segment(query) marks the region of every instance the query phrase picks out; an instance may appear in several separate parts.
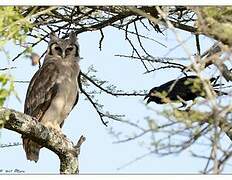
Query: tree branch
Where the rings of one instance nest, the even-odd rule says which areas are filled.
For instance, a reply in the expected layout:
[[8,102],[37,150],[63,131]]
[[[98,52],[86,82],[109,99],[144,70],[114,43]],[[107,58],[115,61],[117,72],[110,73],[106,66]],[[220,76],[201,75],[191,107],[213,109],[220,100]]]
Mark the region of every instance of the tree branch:
[[78,174],[79,170],[78,157],[80,152],[80,148],[81,144],[86,140],[82,135],[77,143],[78,144],[74,146],[72,142],[67,139],[64,135],[47,128],[43,125],[41,123],[37,122],[30,116],[14,110],[1,107],[0,110],[0,119],[4,121],[4,128],[17,132],[23,135],[28,137],[42,146],[47,148],[57,154],[60,160],[60,174]]
[[[182,119],[183,121],[187,119],[191,120],[193,124],[193,122],[200,122],[201,124],[206,123],[210,125],[215,125],[216,121],[218,123],[216,124],[232,141],[232,123],[223,115],[222,114],[228,111],[229,113],[231,110],[231,106],[227,107],[224,107],[223,112],[214,113],[216,112],[211,113],[203,112],[192,110],[185,111],[181,110],[175,110],[176,116],[177,119],[180,120]],[[177,117],[178,115],[178,113],[183,113],[182,116]]]
[[221,54],[226,51],[222,48],[224,44],[217,42],[216,43],[201,55],[200,57],[204,59],[205,67],[207,67],[213,64],[217,67],[223,76],[227,81],[232,81],[232,73],[230,69],[228,68],[224,62],[220,57]]

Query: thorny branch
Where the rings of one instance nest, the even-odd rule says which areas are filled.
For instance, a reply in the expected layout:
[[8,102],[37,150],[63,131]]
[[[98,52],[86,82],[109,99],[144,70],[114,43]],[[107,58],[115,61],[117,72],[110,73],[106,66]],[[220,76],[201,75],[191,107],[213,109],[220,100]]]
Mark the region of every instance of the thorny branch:
[[84,92],[86,91],[82,89],[82,92],[87,98],[93,106],[97,112],[102,122],[106,127],[108,122],[108,121],[105,122],[103,118],[104,116],[105,115],[101,112],[100,111],[96,104],[91,98],[88,94],[89,93]]
[[[85,73],[81,72],[80,73],[80,79],[83,78],[84,78],[90,82],[97,88],[101,90],[106,93],[116,97],[119,96],[145,96],[145,93],[139,93],[133,92],[135,93],[131,93],[121,92],[123,93],[114,92],[103,87],[88,76]],[[93,106],[98,114],[100,118],[102,123],[107,127],[108,121],[104,121],[104,119],[102,118],[106,117],[112,119],[114,119],[114,116],[109,116],[111,115],[107,114],[104,112],[99,108],[99,104],[93,100],[91,96],[82,88],[80,88],[82,93],[86,96],[89,101]],[[80,80],[80,87],[82,87],[82,83]]]
[[[147,94],[145,93],[135,93],[137,92],[131,93],[125,93],[127,92],[123,93],[125,92],[119,93],[110,91],[105,88],[104,88],[100,85],[95,82],[95,81],[85,74],[81,72],[80,74],[90,82],[98,88],[104,92],[113,96],[117,96],[115,97],[120,96],[144,96]],[[119,91],[118,89],[117,91]]]

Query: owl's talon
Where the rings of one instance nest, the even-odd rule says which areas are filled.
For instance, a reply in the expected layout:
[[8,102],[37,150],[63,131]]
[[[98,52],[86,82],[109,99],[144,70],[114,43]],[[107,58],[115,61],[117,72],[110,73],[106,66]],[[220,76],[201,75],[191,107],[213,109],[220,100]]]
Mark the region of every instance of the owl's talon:
[[33,117],[32,116],[32,120],[36,122],[37,124],[39,121],[37,118]]
[[65,138],[67,138],[67,136],[63,134],[61,135]]

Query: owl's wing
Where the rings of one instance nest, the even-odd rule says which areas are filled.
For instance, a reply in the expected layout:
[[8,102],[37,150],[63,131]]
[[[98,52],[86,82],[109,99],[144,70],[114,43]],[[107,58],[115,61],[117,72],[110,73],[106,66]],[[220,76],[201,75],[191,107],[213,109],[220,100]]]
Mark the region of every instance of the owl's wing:
[[[81,76],[81,74],[80,71],[77,77],[77,83],[78,89],[80,89],[82,92]],[[72,109],[75,107],[78,102],[79,98],[79,90],[78,90],[75,101],[72,107]]]
[[56,95],[58,86],[57,87],[56,81],[58,77],[59,70],[54,62],[50,62],[43,65],[40,70],[37,71],[37,72],[33,77],[29,85],[27,92],[24,108],[24,113],[25,113],[32,116],[36,118],[40,121],[46,111],[49,107],[54,96]]

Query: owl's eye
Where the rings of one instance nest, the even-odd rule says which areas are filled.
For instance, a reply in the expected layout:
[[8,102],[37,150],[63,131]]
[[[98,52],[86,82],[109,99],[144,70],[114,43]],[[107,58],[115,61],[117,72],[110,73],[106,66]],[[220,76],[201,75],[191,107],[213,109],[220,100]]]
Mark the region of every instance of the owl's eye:
[[67,51],[72,51],[73,49],[73,47],[70,47],[65,50]]
[[62,52],[62,49],[60,47],[56,46],[55,49],[56,50],[60,52]]
[[66,55],[70,55],[71,51],[73,51],[74,48],[72,47],[68,47],[65,51],[65,52]]

